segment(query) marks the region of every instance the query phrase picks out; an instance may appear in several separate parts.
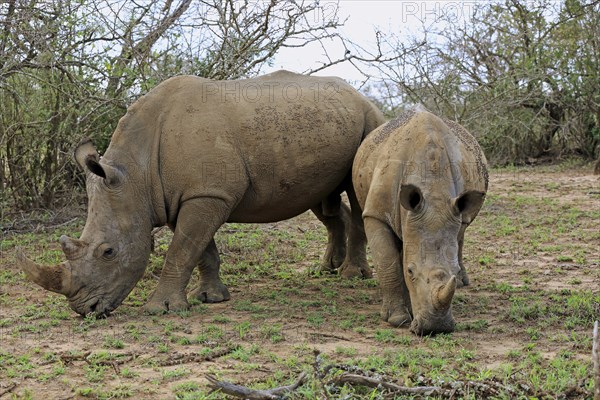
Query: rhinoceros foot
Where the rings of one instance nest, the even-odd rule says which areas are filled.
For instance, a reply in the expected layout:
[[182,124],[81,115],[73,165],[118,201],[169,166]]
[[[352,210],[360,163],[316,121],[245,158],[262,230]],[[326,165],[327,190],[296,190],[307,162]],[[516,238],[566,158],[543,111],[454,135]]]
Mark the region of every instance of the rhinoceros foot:
[[412,318],[408,311],[404,309],[393,308],[383,305],[380,313],[383,320],[388,322],[391,326],[398,327],[410,324]]
[[325,255],[322,260],[318,272],[325,274],[331,274],[336,272],[342,265],[344,261],[346,254],[346,248],[341,246],[336,246],[334,247],[330,244]]
[[349,262],[347,259],[340,267],[338,272],[340,276],[347,279],[356,278],[372,278],[373,275],[371,270],[367,263],[357,263]]
[[470,282],[467,272],[463,270],[462,270],[456,275],[457,281],[457,286],[458,288],[462,287],[467,286],[471,283]]
[[226,301],[230,300],[230,294],[226,286],[220,282],[212,284],[201,284],[190,293],[190,298],[195,299],[204,303],[214,303]]
[[189,309],[189,304],[186,299],[184,295],[179,293],[175,294],[171,294],[166,296],[161,295],[157,292],[155,292],[150,299],[144,306],[144,312],[151,314],[162,314],[170,311],[173,312],[183,311]]

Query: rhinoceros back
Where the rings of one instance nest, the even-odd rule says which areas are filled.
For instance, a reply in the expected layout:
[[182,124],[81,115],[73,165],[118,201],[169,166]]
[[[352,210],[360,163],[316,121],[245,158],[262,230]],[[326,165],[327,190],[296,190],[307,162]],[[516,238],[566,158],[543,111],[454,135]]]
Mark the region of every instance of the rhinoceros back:
[[149,121],[151,126],[159,129],[159,172],[168,209],[173,210],[186,199],[205,196],[226,198],[235,204],[229,220],[240,222],[267,222],[290,218],[316,205],[341,184],[349,173],[353,158],[369,126],[378,124],[369,115],[382,120],[381,115],[368,100],[338,78],[309,77],[283,71],[253,79],[230,81],[213,81],[190,76],[175,77],[163,83],[143,98],[134,111]]

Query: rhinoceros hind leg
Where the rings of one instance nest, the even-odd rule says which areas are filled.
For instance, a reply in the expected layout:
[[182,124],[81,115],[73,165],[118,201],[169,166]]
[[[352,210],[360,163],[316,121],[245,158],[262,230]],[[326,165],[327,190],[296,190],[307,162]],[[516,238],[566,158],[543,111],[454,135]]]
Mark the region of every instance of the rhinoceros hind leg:
[[214,239],[209,244],[203,254],[200,262],[198,266],[200,273],[200,285],[189,293],[190,299],[195,299],[204,303],[214,303],[226,301],[230,299],[230,294],[227,288],[222,282],[219,275],[220,267],[220,257]]
[[346,228],[349,222],[350,209],[345,204],[340,202],[337,211],[329,207],[327,214],[324,211],[324,203],[310,209],[325,226],[328,232],[328,243],[326,251],[321,263],[319,271],[325,273],[334,273],[342,264],[346,256]]
[[356,198],[353,188],[350,187],[347,192],[351,207],[351,222],[348,231],[348,240],[346,256],[343,264],[339,269],[339,274],[344,278],[372,278],[372,271],[367,262],[366,255],[366,246],[367,240],[362,215],[362,210]]

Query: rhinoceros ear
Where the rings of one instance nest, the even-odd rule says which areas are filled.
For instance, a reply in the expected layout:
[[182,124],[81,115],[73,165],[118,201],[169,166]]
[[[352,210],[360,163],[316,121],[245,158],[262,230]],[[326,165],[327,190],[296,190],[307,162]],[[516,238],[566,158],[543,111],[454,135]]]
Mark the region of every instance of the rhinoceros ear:
[[423,203],[423,196],[421,190],[417,186],[410,184],[402,184],[400,189],[399,200],[402,206],[407,210],[415,212],[419,210]]
[[120,182],[122,174],[118,169],[114,167],[102,162],[101,158],[91,140],[88,137],[80,142],[74,152],[74,156],[78,164],[81,168],[90,172],[104,179],[108,185],[115,185]]
[[464,192],[453,200],[453,207],[457,213],[461,214],[463,219],[463,223],[470,223],[475,217],[479,211],[485,199],[485,192],[471,190]]
[[93,160],[97,163],[99,163],[100,157],[97,151],[90,138],[86,138],[80,141],[74,152],[74,157],[77,163],[84,171],[89,162]]

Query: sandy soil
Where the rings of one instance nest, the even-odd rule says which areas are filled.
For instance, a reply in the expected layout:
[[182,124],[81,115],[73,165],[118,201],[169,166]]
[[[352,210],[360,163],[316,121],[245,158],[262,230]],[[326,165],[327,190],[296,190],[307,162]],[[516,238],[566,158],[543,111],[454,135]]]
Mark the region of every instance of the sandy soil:
[[[188,393],[207,391],[205,374],[211,373],[237,383],[271,385],[280,380],[293,379],[301,369],[312,364],[315,349],[332,362],[347,363],[380,355],[422,348],[446,356],[456,357],[457,369],[477,371],[496,370],[513,364],[517,381],[523,353],[532,346],[548,362],[565,352],[587,364],[589,357],[589,314],[581,325],[569,326],[568,315],[548,311],[548,319],[537,314],[520,321],[511,313],[519,295],[527,306],[537,300],[542,311],[566,303],[570,293],[590,292],[598,300],[600,288],[600,182],[589,170],[541,168],[492,172],[488,201],[478,218],[467,232],[465,258],[472,285],[457,291],[453,305],[459,328],[444,341],[416,337],[403,328],[392,330],[395,340],[388,342],[380,337],[392,328],[378,318],[380,294],[374,281],[344,281],[334,276],[317,276],[309,272],[319,263],[326,239],[323,227],[309,212],[291,221],[262,225],[227,225],[221,229],[217,241],[222,254],[224,279],[230,288],[232,300],[222,304],[194,305],[189,313],[149,316],[140,307],[155,283],[169,235],[159,236],[157,252],[147,274],[123,305],[110,318],[98,321],[83,319],[71,312],[62,296],[48,293],[25,281],[14,265],[14,246],[24,241],[31,251],[39,238],[55,235],[38,249],[59,250],[54,230],[36,235],[4,235],[0,265],[0,397],[61,399],[87,397],[175,398],[185,384],[198,386]],[[402,380],[435,370],[431,367],[413,371],[399,372],[395,379]],[[82,220],[60,228],[77,232]],[[595,300],[592,313],[600,314],[600,304]],[[459,355],[470,354],[461,361]]]

